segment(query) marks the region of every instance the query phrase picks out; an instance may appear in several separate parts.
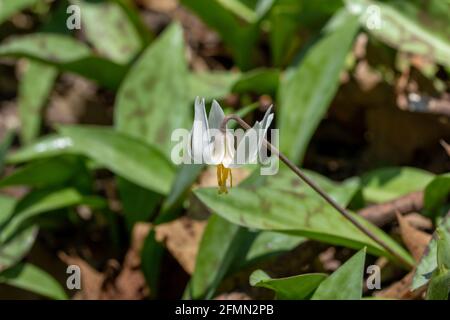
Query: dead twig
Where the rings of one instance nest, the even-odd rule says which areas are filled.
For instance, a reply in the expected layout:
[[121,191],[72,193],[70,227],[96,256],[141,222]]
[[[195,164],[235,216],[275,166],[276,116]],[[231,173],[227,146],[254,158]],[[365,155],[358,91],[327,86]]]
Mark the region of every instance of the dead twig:
[[420,211],[423,207],[423,191],[416,191],[403,196],[393,200],[383,203],[370,206],[363,209],[358,212],[364,218],[376,225],[380,227],[394,221],[397,211],[401,214]]

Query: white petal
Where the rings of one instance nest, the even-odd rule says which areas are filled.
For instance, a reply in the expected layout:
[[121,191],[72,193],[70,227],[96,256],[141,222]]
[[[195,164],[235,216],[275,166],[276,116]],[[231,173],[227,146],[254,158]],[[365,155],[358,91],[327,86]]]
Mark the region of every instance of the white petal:
[[206,116],[205,103],[204,99],[197,97],[195,101],[195,108],[194,121],[191,133],[192,138],[191,141],[191,152],[190,154],[194,161],[194,163],[201,163],[204,148],[208,145],[209,141],[209,129],[207,120]]
[[204,151],[204,157],[207,164],[214,165],[221,164],[225,156],[226,151],[225,144],[225,136],[221,131],[216,129],[211,129],[211,142],[207,146]]
[[252,163],[256,163],[257,156],[259,148],[258,135],[260,128],[261,124],[257,121],[252,128],[247,130],[241,140],[240,140],[233,158],[233,163],[228,167],[235,168],[247,164]]
[[231,133],[227,131],[225,137],[225,153],[224,157],[222,161],[223,165],[227,168],[233,163],[235,154],[234,143],[234,137]]
[[219,103],[215,100],[213,100],[211,108],[208,119],[209,127],[213,129],[220,129],[220,127],[222,123],[225,116],[223,109],[220,107]]

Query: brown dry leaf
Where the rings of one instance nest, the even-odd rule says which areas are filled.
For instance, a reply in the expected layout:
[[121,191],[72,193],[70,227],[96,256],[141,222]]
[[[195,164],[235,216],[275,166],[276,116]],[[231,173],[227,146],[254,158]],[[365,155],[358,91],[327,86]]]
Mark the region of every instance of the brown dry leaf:
[[228,293],[223,293],[218,296],[213,299],[215,300],[252,300],[250,296],[249,297],[246,293],[240,292],[232,292]]
[[178,1],[176,0],[136,0],[137,3],[150,10],[163,13],[168,13],[176,9],[178,5]]
[[421,298],[424,292],[425,288],[420,288],[414,291],[410,290],[415,271],[415,269],[411,271],[400,280],[396,282],[387,288],[375,293],[375,296],[386,298],[395,299],[417,299]]
[[[419,261],[423,254],[428,244],[431,239],[431,235],[417,229],[409,222],[407,218],[397,213],[397,219],[399,223],[401,235],[404,243],[413,256],[416,261]],[[405,299],[417,299],[421,297],[425,289],[422,288],[411,292],[411,285],[415,272],[415,268],[407,274],[400,280],[394,283],[387,288],[376,293],[374,295],[386,298]]]
[[443,140],[440,141],[440,142],[443,147],[449,156],[450,156],[450,145]]
[[186,216],[180,218],[170,222],[155,226],[156,240],[164,243],[169,252],[173,255],[183,268],[188,274],[192,274],[194,270],[196,257],[199,245],[204,229],[206,225],[206,221],[202,221],[194,220]]
[[430,230],[433,228],[433,224],[431,220],[421,214],[413,212],[413,213],[408,214],[403,216],[406,221],[413,227],[416,229],[423,230]]
[[139,223],[135,225],[132,234],[132,243],[125,257],[122,267],[114,260],[108,261],[108,267],[103,273],[99,272],[92,267],[85,261],[79,257],[74,256],[70,256],[64,253],[60,253],[60,259],[68,265],[75,265],[79,266],[81,273],[81,291],[74,295],[74,299],[89,300],[111,300],[116,299],[135,300],[139,300],[143,299],[149,295],[149,289],[146,284],[144,276],[140,269],[141,260],[140,259],[140,253],[144,241],[151,227],[149,223]]
[[401,215],[397,213],[397,219],[399,223],[401,235],[404,243],[413,256],[416,261],[419,262],[432,236],[425,232],[419,230],[414,227],[408,222],[406,218]]

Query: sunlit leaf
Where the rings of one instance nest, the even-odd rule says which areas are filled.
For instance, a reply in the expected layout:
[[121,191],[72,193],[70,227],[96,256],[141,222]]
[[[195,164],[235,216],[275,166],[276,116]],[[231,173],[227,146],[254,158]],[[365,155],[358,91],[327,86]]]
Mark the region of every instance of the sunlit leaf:
[[119,131],[124,132],[148,143],[159,149],[169,156],[172,147],[171,136],[173,130],[181,128],[190,128],[192,116],[192,110],[189,103],[194,97],[190,97],[187,66],[184,54],[183,32],[181,26],[174,24],[167,28],[161,36],[151,44],[132,67],[118,93],[115,112],[115,124]]
[[113,89],[117,88],[124,76],[126,71],[126,67],[115,63],[109,60],[97,56],[92,53],[89,47],[73,38],[65,35],[46,33],[35,33],[27,35],[11,37],[0,44],[0,56],[25,57],[43,62],[57,67],[63,70],[73,72],[94,80],[105,86]]
[[[359,26],[356,18],[348,16],[342,24],[332,30],[324,33],[309,50],[297,66],[293,67],[291,73],[285,76],[282,80],[279,95],[279,105],[280,111],[278,121],[281,136],[280,149],[295,162],[301,162],[310,139],[324,115],[339,85],[339,76],[344,66],[345,59]],[[342,15],[341,11],[336,15]]]
[[[230,190],[226,196],[218,195],[215,188],[198,189],[194,191],[201,201],[224,218],[236,224],[251,228],[266,230],[281,231],[302,236],[321,241],[338,245],[342,245],[357,249],[367,246],[370,252],[379,255],[383,255],[392,259],[396,259],[377,243],[370,239],[346,219],[325,202],[301,193],[291,192],[269,188],[251,188],[237,187]],[[389,245],[398,255],[413,265],[413,260],[405,250],[382,231],[358,216],[352,215],[356,219]]]
[[424,189],[427,184],[433,179],[433,174],[420,169],[409,167],[388,167],[372,171],[362,176],[361,181],[363,195],[366,201],[373,202],[385,202],[399,197],[408,193]]
[[0,243],[0,272],[6,269],[11,267],[20,261],[29,251],[33,245],[35,241],[38,231],[38,226],[30,226],[17,234],[14,238],[4,243]]
[[0,273],[0,283],[5,283],[9,285],[33,292],[34,293],[53,299],[66,299],[68,298],[64,290],[61,286],[51,275],[39,268],[31,264],[26,263],[24,264],[19,264]]
[[139,36],[130,20],[129,21],[126,14],[118,4],[113,2],[97,2],[74,0],[70,1],[79,6],[82,13],[82,28],[87,39],[101,55],[110,59],[118,63],[126,63],[137,54],[141,46]]
[[[422,8],[416,8],[416,18],[406,15],[404,8],[397,9],[393,6],[382,2],[366,0],[346,0],[347,6],[351,12],[359,16],[362,26],[366,28],[368,32],[389,45],[401,51],[425,56],[433,59],[439,63],[449,66],[450,46],[449,35],[448,30],[446,35],[440,35],[440,30],[442,27],[429,28],[433,22],[433,18],[429,17],[425,20],[425,15]],[[446,21],[442,21],[446,27],[448,23],[448,16]]]
[[60,132],[71,140],[72,144],[71,148],[76,152],[84,155],[96,161],[118,175],[123,177],[138,185],[166,195],[169,191],[175,174],[173,166],[160,151],[151,146],[128,135],[116,131],[111,128],[91,126],[67,126],[60,128]]
[[58,72],[56,68],[40,62],[30,60],[26,62],[26,66],[20,82],[18,99],[18,103],[21,126],[21,139],[24,144],[28,144],[39,135],[41,120],[41,110],[46,103]]

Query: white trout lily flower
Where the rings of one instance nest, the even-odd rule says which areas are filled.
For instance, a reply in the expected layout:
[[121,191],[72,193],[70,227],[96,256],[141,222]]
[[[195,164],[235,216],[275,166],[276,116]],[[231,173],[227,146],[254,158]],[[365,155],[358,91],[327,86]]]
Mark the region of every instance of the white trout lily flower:
[[219,189],[219,193],[227,193],[227,181],[230,180],[230,187],[232,187],[232,177],[231,168],[236,168],[244,164],[257,163],[258,154],[262,160],[264,153],[260,152],[263,146],[263,141],[266,135],[268,129],[273,119],[273,114],[270,113],[272,106],[267,110],[262,121],[257,123],[250,129],[246,131],[242,138],[238,140],[237,149],[234,148],[235,142],[234,135],[226,128],[225,132],[221,130],[225,115],[219,104],[214,99],[208,118],[207,117],[205,107],[205,100],[197,97],[195,103],[195,113],[193,126],[189,139],[188,153],[192,160],[197,164],[204,163],[217,166],[217,177]]

